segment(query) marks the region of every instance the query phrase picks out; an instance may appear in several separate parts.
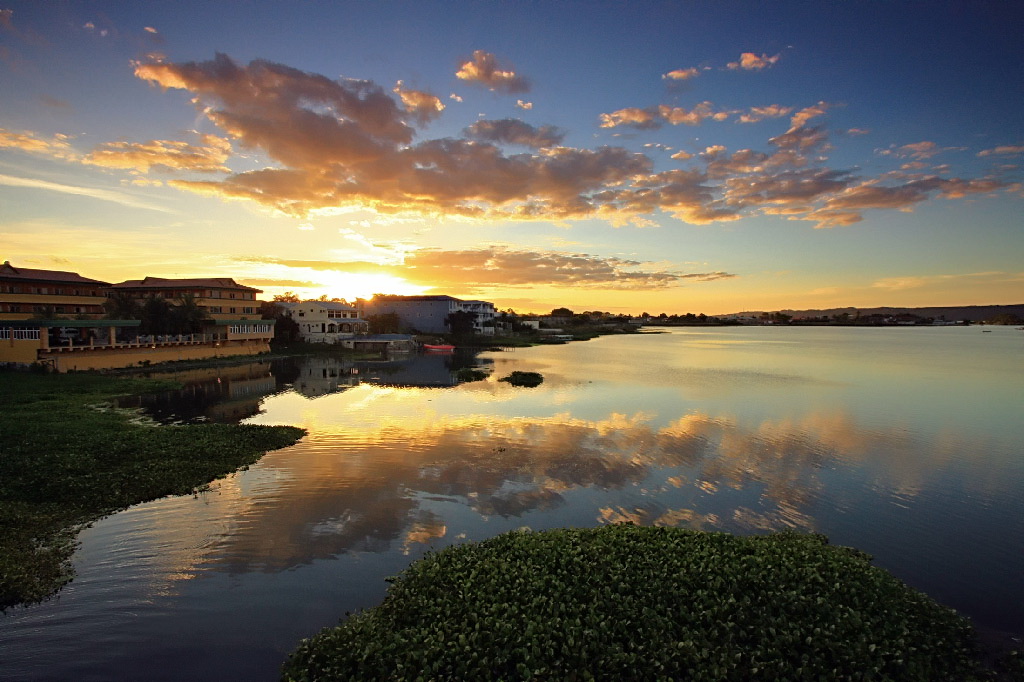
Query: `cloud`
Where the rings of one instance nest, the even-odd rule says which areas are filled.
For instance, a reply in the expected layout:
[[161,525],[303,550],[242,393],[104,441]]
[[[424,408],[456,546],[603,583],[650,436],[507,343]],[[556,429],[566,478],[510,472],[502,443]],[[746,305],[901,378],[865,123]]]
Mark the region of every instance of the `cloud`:
[[498,65],[495,55],[482,50],[475,50],[471,60],[464,62],[456,73],[456,77],[469,82],[482,84],[491,90],[511,94],[528,92],[530,88],[529,81],[511,70],[503,70]]
[[534,107],[532,102],[527,102],[520,99],[516,101],[516,106],[524,110],[530,110]]
[[516,144],[534,148],[551,147],[560,144],[565,135],[564,131],[552,126],[544,126],[536,128],[524,122],[514,119],[504,119],[500,120],[487,120],[479,121],[466,128],[464,132],[469,138],[502,144]]
[[13,10],[9,9],[0,9],[0,28],[7,30],[13,30],[13,25],[12,21],[13,15]]
[[454,93],[453,93],[449,95],[449,99],[450,99],[456,102],[461,103],[463,102],[463,98],[460,96]]
[[674,80],[678,81],[683,80],[687,80],[698,77],[699,73],[698,69],[694,67],[683,69],[676,69],[667,73],[662,76],[663,79]]
[[898,290],[924,287],[939,284],[947,285],[953,283],[965,284],[978,281],[997,283],[1010,282],[1020,282],[1022,277],[1021,273],[1010,273],[999,271],[932,275],[920,276],[903,276],[883,278],[872,283],[871,287],[893,290]]
[[15,149],[26,152],[43,155],[66,160],[76,160],[77,155],[71,146],[69,136],[59,134],[47,139],[42,138],[31,132],[24,132],[18,133],[0,127],[0,149]]
[[203,135],[201,147],[180,141],[153,140],[145,143],[111,142],[100,145],[83,159],[84,163],[108,168],[131,169],[147,174],[151,169],[208,172],[225,172],[229,170],[224,164],[230,156],[232,148],[230,141],[215,135]]
[[770,57],[765,54],[759,55],[749,52],[745,52],[741,54],[739,61],[727,63],[727,69],[734,70],[740,69],[745,70],[762,70],[774,65],[780,58],[779,54]]
[[982,157],[993,155],[1019,155],[1024,154],[1024,146],[1019,145],[1015,146],[1011,145],[1007,145],[1003,146],[998,146],[994,148],[985,150],[978,152],[977,156]]
[[173,212],[168,209],[142,201],[128,195],[108,190],[68,185],[41,180],[21,178],[0,174],[0,185],[31,189],[36,189],[86,197],[115,203],[130,207],[165,212]]
[[752,107],[748,112],[743,114],[739,117],[738,121],[742,123],[754,123],[770,118],[777,118],[788,115],[792,111],[793,107],[786,107],[774,104],[763,107]]
[[[909,210],[927,198],[965,198],[1010,188],[992,177],[969,179],[909,176],[905,171],[873,178],[855,177],[852,171],[824,167],[831,144],[825,127],[808,124],[831,106],[823,102],[796,112],[777,104],[753,108],[742,115],[757,117],[792,116],[790,130],[768,140],[769,150],[741,149],[733,152],[709,139],[702,153],[675,152],[673,160],[689,160],[694,167],[655,172],[652,158],[614,145],[583,149],[561,146],[567,133],[552,126],[536,127],[515,119],[479,120],[456,137],[418,140],[411,124],[420,108],[438,112],[439,99],[425,94],[410,107],[401,85],[392,93],[369,81],[335,80],[259,59],[242,66],[223,54],[207,62],[136,64],[136,75],[161,87],[187,90],[200,112],[224,132],[223,154],[233,145],[268,157],[264,167],[215,179],[174,178],[167,184],[183,190],[230,200],[247,200],[297,218],[362,210],[390,219],[443,216],[475,221],[561,221],[600,219],[618,225],[645,226],[660,214],[693,224],[729,221],[760,214],[815,221],[818,228],[854,224],[870,208]],[[199,147],[212,147],[206,160],[211,170],[221,170],[226,157],[216,156],[217,145],[156,142],[139,145],[112,143],[100,147],[127,168],[130,158],[137,168],[196,169],[178,157],[193,158]],[[721,110],[708,101],[689,108],[665,106],[623,109],[601,116],[602,127],[629,126],[640,129],[726,119],[741,112]],[[908,145],[905,153],[930,154],[926,144]],[[9,143],[46,147],[34,136]],[[503,147],[519,144],[527,149],[513,154]]]
[[665,122],[675,125],[683,124],[690,125],[699,125],[706,120],[724,121],[734,112],[728,111],[716,110],[711,102],[705,101],[698,104],[689,110],[681,107],[671,107],[664,105],[642,109],[633,107],[623,109],[610,113],[600,114],[600,128],[610,128],[626,125],[640,129],[652,129],[661,127]]
[[402,264],[384,265],[359,262],[306,261],[269,258],[254,258],[248,260],[290,267],[334,271],[361,272],[381,272],[438,289],[469,291],[495,286],[514,287],[544,286],[605,289],[661,289],[680,285],[687,281],[702,282],[733,278],[738,275],[725,272],[683,273],[650,269],[648,263],[612,257],[608,258],[585,254],[515,249],[502,246],[458,250],[425,249],[409,253]]
[[147,32],[151,34],[156,34],[158,33],[157,29],[149,26],[145,26],[147,27],[144,27],[144,31]]
[[402,81],[398,81],[393,91],[398,94],[406,110],[418,124],[423,125],[437,118],[445,108],[440,98],[427,92],[405,89]]
[[819,101],[816,105],[806,107],[797,112],[792,118],[790,131],[794,131],[805,126],[808,121],[814,118],[825,114],[831,105],[823,101]]

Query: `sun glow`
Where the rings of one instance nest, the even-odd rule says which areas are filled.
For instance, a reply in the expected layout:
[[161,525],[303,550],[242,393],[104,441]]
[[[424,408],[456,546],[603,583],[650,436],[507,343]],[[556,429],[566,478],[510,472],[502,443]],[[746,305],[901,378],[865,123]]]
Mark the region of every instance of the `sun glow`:
[[336,271],[316,271],[310,279],[313,286],[305,287],[278,287],[272,286],[264,287],[264,295],[268,297],[290,291],[304,299],[312,299],[325,295],[329,298],[340,298],[350,301],[360,298],[370,298],[376,293],[382,293],[402,295],[414,295],[423,293],[429,288],[411,283],[399,277],[383,273],[348,273]]

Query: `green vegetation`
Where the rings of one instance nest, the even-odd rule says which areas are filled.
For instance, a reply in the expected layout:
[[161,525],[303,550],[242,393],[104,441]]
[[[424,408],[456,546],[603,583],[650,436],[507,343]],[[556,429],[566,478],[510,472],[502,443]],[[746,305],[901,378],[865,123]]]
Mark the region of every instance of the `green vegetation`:
[[543,381],[543,376],[535,372],[514,371],[507,376],[500,378],[498,381],[507,382],[514,386],[533,387],[540,385]]
[[625,680],[839,680],[962,681],[992,679],[977,658],[973,630],[963,618],[870,564],[870,557],[854,549],[830,546],[824,536],[787,533],[751,537],[673,529],[622,525],[599,528],[507,533],[483,542],[452,546],[414,563],[391,583],[386,601],[302,642],[284,665],[285,680]]
[[489,376],[488,372],[470,367],[464,367],[459,369],[455,373],[456,379],[461,382],[471,382],[484,380]]
[[37,602],[51,596],[72,578],[71,556],[77,530],[101,517],[136,503],[168,495],[190,493],[203,488],[210,481],[256,461],[265,451],[293,444],[305,433],[298,428],[215,424],[159,427],[140,423],[133,413],[111,409],[108,402],[116,396],[176,387],[172,382],[108,377],[91,374],[53,375],[5,373],[0,374],[0,585],[0,609]]

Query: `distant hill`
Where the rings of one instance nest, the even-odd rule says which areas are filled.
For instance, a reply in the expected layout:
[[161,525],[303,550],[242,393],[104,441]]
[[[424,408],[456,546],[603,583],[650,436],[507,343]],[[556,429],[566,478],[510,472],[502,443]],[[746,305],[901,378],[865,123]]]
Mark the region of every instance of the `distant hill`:
[[827,316],[832,317],[847,312],[852,318],[858,312],[863,316],[875,314],[888,315],[911,314],[926,318],[944,319],[950,321],[968,320],[972,322],[979,322],[1007,312],[1024,318],[1024,303],[1014,305],[953,306],[943,307],[867,307],[863,308],[851,307],[823,309],[797,310],[786,309],[779,311],[774,310],[764,311],[748,311],[726,315],[721,315],[717,317],[758,317],[764,312],[781,312],[794,318]]

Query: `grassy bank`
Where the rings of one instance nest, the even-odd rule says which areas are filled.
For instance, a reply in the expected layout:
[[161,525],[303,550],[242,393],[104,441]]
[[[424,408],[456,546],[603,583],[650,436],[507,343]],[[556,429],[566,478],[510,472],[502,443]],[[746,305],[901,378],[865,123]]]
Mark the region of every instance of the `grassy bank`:
[[303,642],[284,665],[285,680],[533,680],[839,680],[964,681],[1000,679],[979,660],[970,623],[871,564],[868,556],[855,550],[830,546],[823,536],[786,533],[757,537],[622,525],[601,528],[508,533],[483,542],[453,546],[420,560],[392,581],[385,602]]
[[173,494],[185,494],[255,461],[266,451],[293,444],[305,433],[298,428],[210,424],[167,427],[147,426],[132,420],[134,415],[103,406],[116,396],[175,387],[173,383],[85,374],[51,375],[0,372],[0,608],[36,602],[51,596],[72,578],[71,556],[77,530],[98,518],[137,503]]

